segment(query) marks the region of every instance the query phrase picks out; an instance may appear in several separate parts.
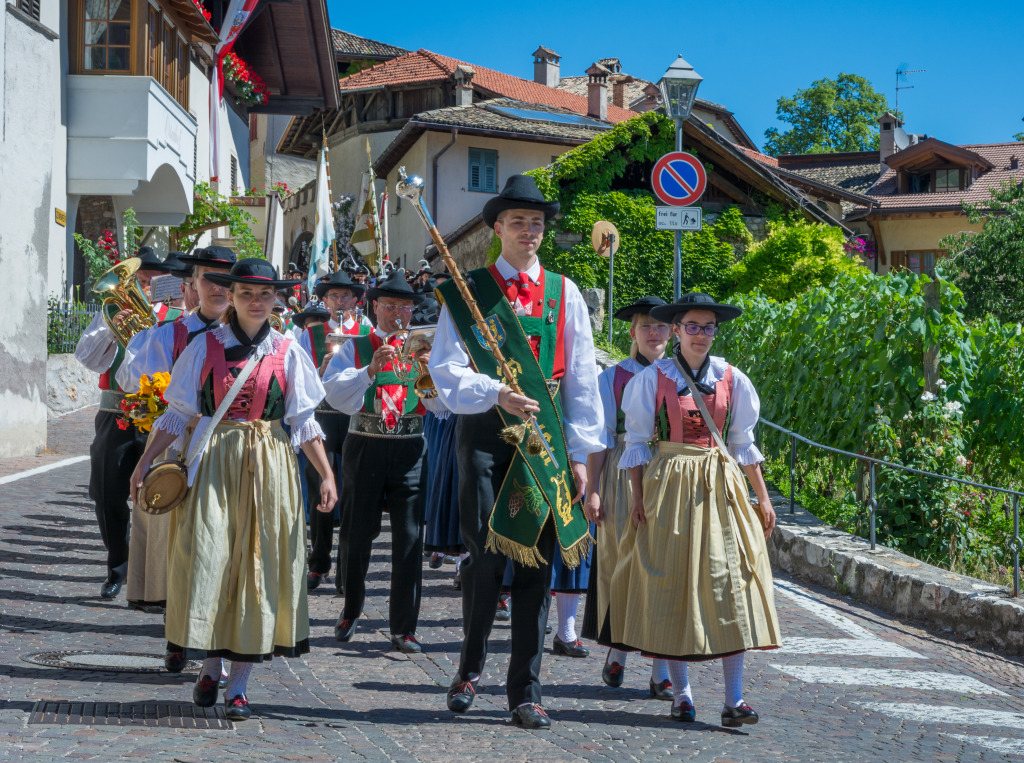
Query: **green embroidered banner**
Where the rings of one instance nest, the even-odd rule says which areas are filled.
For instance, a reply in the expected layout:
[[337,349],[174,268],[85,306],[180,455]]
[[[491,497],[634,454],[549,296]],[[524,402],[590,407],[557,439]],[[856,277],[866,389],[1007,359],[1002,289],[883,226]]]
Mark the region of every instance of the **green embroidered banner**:
[[[488,269],[471,271],[480,310],[495,337],[515,379],[525,395],[538,401],[540,409],[537,420],[558,462],[557,470],[545,450],[537,455],[528,453],[525,440],[519,443],[492,510],[486,548],[509,557],[520,564],[535,566],[546,562],[537,549],[537,543],[546,522],[552,513],[562,559],[569,568],[576,568],[589,553],[593,542],[581,504],[571,503],[576,491],[563,432],[560,401],[557,392],[553,395],[547,383],[552,373],[557,342],[557,318],[562,297],[562,278],[556,274],[546,274],[541,316],[518,317]],[[507,384],[511,380],[505,379],[454,280],[450,280],[437,289],[469,354],[476,371]],[[506,426],[523,423],[521,419],[496,408]],[[539,362],[534,354],[527,335],[541,337]]]

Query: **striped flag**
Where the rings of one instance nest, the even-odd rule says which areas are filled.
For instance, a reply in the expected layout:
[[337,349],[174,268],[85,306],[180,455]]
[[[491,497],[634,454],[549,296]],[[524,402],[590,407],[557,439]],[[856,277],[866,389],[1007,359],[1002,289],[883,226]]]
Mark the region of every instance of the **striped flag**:
[[376,206],[371,174],[363,173],[357,215],[351,240],[351,245],[364,259],[372,271],[376,273],[378,249],[377,217],[375,211]]

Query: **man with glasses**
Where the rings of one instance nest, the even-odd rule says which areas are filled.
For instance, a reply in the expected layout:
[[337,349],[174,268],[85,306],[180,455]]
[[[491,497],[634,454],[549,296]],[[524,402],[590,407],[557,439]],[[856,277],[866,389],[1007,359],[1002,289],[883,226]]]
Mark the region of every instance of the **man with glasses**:
[[[389,610],[390,636],[393,648],[409,654],[422,651],[415,634],[420,607],[422,572],[422,534],[425,506],[425,449],[423,415],[427,409],[437,410],[437,400],[419,400],[413,388],[415,377],[406,381],[396,375],[393,361],[402,347],[402,336],[387,340],[388,334],[411,325],[413,306],[424,299],[407,284],[403,270],[397,270],[367,293],[379,324],[371,334],[348,341],[330,361],[322,378],[330,405],[352,417],[342,451],[341,531],[342,557],[345,561],[345,603],[334,631],[337,641],[350,641],[365,601],[365,583],[373,541],[381,531],[382,506],[387,503],[392,536],[392,561]],[[429,355],[417,357],[425,364]]]
[[316,297],[324,303],[332,312],[332,318],[329,324],[331,329],[336,329],[340,333],[352,335],[367,335],[372,329],[371,321],[358,309],[360,299],[365,291],[365,287],[352,281],[348,274],[341,270],[332,274],[329,279],[317,284],[315,288]]

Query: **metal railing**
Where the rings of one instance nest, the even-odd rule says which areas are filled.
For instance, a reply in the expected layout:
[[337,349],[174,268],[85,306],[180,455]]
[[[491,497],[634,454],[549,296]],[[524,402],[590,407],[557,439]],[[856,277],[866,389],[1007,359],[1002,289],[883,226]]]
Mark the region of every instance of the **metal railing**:
[[48,305],[47,326],[47,349],[49,354],[66,353],[73,353],[79,340],[100,307],[97,303],[51,299]]
[[1019,569],[1020,553],[1024,546],[1020,536],[1019,513],[1019,504],[1024,492],[989,485],[946,475],[929,472],[867,456],[846,451],[818,443],[763,418],[759,418],[759,423],[790,437],[790,501],[789,514],[795,513],[796,469],[796,443],[801,442],[815,448],[863,462],[868,464],[869,476],[868,480],[869,494],[867,505],[869,516],[869,540],[872,551],[876,548],[876,516],[877,502],[875,496],[875,480],[876,466],[886,467],[926,477],[938,479],[996,492],[1010,497],[1012,509],[1013,537],[1009,545],[1013,555],[1013,596],[1018,598],[1020,591],[1020,573]]

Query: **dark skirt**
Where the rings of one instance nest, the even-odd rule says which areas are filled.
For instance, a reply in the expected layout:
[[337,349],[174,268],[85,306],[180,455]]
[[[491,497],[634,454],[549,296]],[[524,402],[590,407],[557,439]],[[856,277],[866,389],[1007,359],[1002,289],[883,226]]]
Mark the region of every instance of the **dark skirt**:
[[[580,594],[587,592],[590,580],[591,566],[595,560],[593,550],[577,568],[571,569],[565,565],[559,552],[556,548],[552,562],[551,592],[555,593]],[[503,591],[509,592],[514,569],[510,560],[506,566],[502,587]],[[595,535],[596,527],[592,522],[590,529],[591,535]]]
[[424,548],[428,551],[459,555],[464,549],[461,540],[458,495],[458,471],[455,441],[456,415],[451,415],[441,420],[428,411],[425,417],[424,425],[427,450],[428,482],[426,500],[426,530]]

